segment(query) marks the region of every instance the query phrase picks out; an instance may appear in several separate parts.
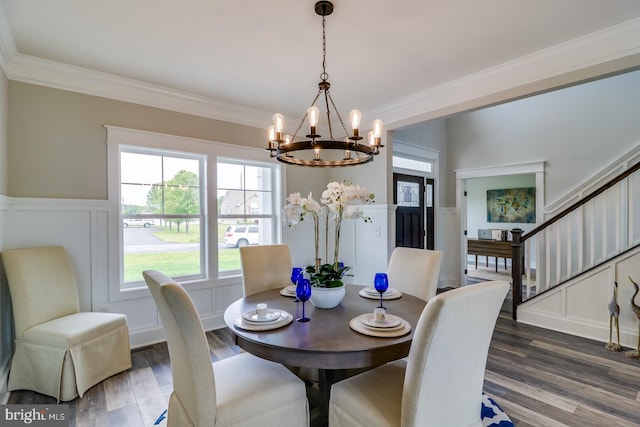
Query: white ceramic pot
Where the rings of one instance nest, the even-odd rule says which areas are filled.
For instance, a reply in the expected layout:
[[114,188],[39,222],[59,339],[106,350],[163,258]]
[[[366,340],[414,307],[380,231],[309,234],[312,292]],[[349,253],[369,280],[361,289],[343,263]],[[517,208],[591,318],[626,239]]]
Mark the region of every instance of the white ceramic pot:
[[345,286],[344,284],[340,287],[328,288],[316,287],[312,287],[312,290],[310,300],[314,307],[319,308],[333,308],[337,306],[343,299],[345,295]]

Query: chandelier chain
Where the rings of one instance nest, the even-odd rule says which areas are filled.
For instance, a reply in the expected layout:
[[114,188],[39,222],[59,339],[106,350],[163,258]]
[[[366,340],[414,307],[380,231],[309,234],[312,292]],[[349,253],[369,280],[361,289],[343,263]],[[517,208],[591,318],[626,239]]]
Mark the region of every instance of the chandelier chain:
[[327,81],[328,79],[328,75],[326,72],[326,18],[323,14],[322,21],[323,34],[322,43],[322,67],[323,71],[320,77],[322,81]]

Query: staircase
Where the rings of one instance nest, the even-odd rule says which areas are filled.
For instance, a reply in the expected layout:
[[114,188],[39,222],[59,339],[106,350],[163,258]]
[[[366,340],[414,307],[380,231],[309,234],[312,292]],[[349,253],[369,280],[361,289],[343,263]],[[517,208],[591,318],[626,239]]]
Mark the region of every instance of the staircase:
[[[618,175],[599,181],[597,187],[591,185],[577,195],[579,199],[555,214],[549,219],[526,234],[520,229],[511,230],[513,236],[512,260],[522,259],[522,263],[514,262],[512,268],[513,300],[513,318],[519,320],[519,308],[524,304],[537,315],[545,311],[552,313],[551,317],[563,315],[562,309],[568,307],[572,292],[565,289],[563,296],[550,303],[549,293],[559,293],[558,289],[577,283],[604,269],[611,263],[615,272],[599,276],[598,280],[605,281],[595,292],[598,299],[596,307],[603,322],[608,323],[607,303],[613,280],[629,282],[627,276],[621,275],[620,268],[616,267],[616,261],[639,252],[638,259],[631,264],[640,265],[640,149],[636,149],[615,167]],[[626,309],[628,302],[621,299],[619,304]],[[625,266],[626,270],[635,273],[633,267]],[[600,317],[584,320],[597,322]],[[589,285],[592,292],[597,285]],[[638,279],[640,279],[640,267],[638,267]],[[571,323],[580,321],[572,318]],[[547,303],[536,303],[543,300]]]

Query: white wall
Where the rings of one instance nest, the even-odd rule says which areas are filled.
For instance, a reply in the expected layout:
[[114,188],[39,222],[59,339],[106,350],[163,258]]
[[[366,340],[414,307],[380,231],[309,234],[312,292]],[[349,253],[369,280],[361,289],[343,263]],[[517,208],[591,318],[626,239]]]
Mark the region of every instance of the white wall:
[[545,206],[561,198],[570,190],[585,182],[588,178],[640,144],[640,122],[637,118],[640,107],[640,70],[568,88],[453,117],[446,120],[449,182],[455,181],[455,170],[545,161]]

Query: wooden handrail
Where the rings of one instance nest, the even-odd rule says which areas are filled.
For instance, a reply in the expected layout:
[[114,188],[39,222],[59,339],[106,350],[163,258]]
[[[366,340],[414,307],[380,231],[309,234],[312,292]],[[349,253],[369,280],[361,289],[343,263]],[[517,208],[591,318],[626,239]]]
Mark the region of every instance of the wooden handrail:
[[565,209],[555,216],[536,227],[529,232],[522,236],[522,242],[555,223],[576,209],[580,207],[615,185],[640,169],[640,161],[634,165],[606,183],[593,192],[582,198]]

